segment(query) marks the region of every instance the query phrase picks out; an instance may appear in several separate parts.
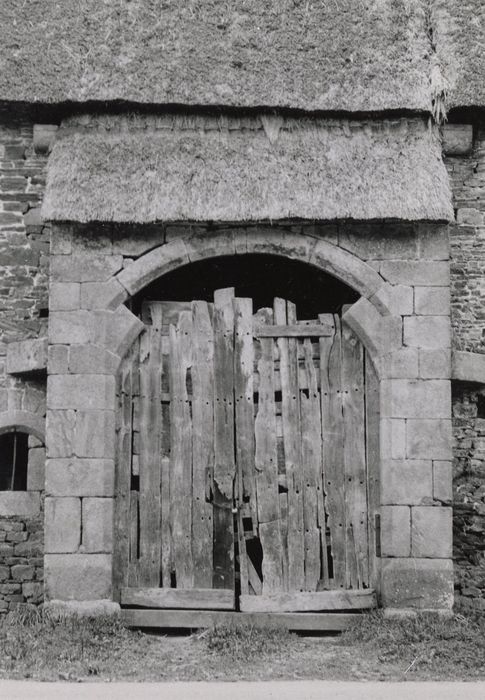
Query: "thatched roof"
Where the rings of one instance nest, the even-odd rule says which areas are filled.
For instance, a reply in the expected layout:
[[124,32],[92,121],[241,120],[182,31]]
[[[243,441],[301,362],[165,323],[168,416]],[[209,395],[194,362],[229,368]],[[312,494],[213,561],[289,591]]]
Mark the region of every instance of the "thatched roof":
[[199,0],[13,0],[0,1],[0,100],[48,103],[122,100],[137,103],[282,108],[370,112],[403,108],[428,111],[431,107],[429,61],[431,50],[426,30],[426,16],[423,0]]
[[199,220],[238,221],[298,218],[330,220],[340,218],[366,219],[445,220],[453,217],[448,179],[441,157],[441,147],[436,130],[422,119],[366,122],[342,120],[300,120],[276,118],[227,119],[141,116],[128,117],[103,116],[68,120],[62,126],[49,159],[47,185],[43,211],[44,218],[52,220],[139,222]]
[[485,106],[485,0],[432,0],[433,11],[432,20],[438,58],[449,85],[448,103],[450,107],[465,106]]

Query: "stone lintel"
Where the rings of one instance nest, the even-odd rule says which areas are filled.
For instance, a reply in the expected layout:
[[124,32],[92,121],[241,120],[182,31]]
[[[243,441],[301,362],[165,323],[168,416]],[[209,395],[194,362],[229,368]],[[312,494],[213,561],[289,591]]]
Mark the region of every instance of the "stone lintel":
[[458,381],[477,383],[481,384],[485,384],[485,354],[461,351],[455,351],[452,355],[452,379]]

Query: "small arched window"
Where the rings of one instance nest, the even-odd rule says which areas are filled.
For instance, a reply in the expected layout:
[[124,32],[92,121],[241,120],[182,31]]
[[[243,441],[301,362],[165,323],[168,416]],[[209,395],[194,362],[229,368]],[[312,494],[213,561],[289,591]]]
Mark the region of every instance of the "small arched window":
[[44,478],[38,472],[40,467],[43,470],[43,464],[45,457],[45,451],[43,447],[43,443],[34,436],[20,430],[12,429],[0,434],[0,491],[22,491],[43,489],[43,484],[39,483],[39,477]]

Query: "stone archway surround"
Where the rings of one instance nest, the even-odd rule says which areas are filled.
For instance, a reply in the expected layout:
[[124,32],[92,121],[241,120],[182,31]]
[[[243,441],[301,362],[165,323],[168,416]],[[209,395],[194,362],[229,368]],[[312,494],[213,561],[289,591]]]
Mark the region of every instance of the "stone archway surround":
[[[426,301],[426,279],[431,290],[447,288],[447,274],[443,256],[413,263],[401,260],[394,272],[391,262],[381,264],[378,269],[334,242],[310,234],[265,230],[260,233],[237,228],[217,233],[176,238],[129,262],[113,251],[77,251],[62,243],[52,261],[49,339],[46,498],[55,499],[59,507],[48,510],[55,514],[45,527],[58,535],[47,538],[51,545],[46,554],[46,594],[49,599],[95,600],[111,598],[111,566],[115,452],[115,375],[121,358],[144,326],[125,306],[126,301],[155,279],[172,270],[195,261],[217,256],[262,253],[283,256],[313,265],[347,283],[362,295],[344,316],[370,352],[380,378],[381,550],[381,599],[385,607],[448,609],[452,603],[451,510],[447,505],[451,495],[451,419],[449,373],[450,336],[449,314],[435,315],[436,298],[431,291]],[[416,314],[416,289],[420,289],[421,313],[429,305],[427,315]]]

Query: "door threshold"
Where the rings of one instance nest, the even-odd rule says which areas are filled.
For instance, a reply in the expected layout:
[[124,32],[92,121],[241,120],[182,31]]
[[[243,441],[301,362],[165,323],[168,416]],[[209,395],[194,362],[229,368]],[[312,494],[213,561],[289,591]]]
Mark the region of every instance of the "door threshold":
[[196,629],[212,627],[215,625],[242,624],[252,625],[260,627],[278,627],[292,631],[339,632],[347,629],[361,616],[361,612],[323,613],[251,613],[227,611],[143,609],[129,608],[123,608],[121,612],[124,623],[130,627]]

